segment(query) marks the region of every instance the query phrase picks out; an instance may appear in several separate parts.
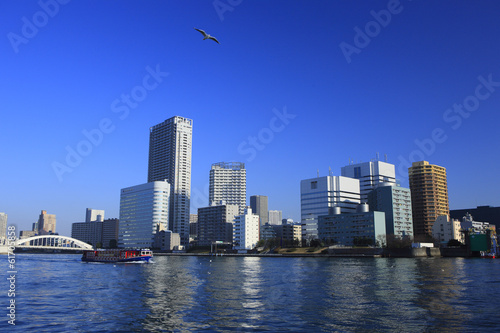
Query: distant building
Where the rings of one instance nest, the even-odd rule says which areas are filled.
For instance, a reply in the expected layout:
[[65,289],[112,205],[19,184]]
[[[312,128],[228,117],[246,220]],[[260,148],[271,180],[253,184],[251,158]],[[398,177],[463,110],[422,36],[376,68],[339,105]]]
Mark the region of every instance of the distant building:
[[165,251],[180,250],[182,249],[182,245],[180,243],[180,235],[169,230],[158,231],[155,235],[153,248],[158,249]]
[[318,216],[327,215],[332,214],[334,206],[340,209],[342,213],[356,212],[356,208],[360,203],[360,193],[359,180],[352,178],[340,176],[326,176],[302,180],[300,185],[301,197],[301,212],[302,234],[303,240],[309,241],[318,238]]
[[268,223],[265,224],[265,225],[261,227],[260,234],[260,240],[268,240],[276,238],[277,236],[276,232],[273,227],[277,225],[272,225]]
[[56,215],[54,214],[49,214],[44,210],[42,210],[37,223],[38,233],[38,235],[46,235],[55,234],[56,232]]
[[450,217],[456,219],[460,219],[470,213],[472,216],[480,221],[486,221],[491,224],[495,225],[497,230],[500,230],[500,207],[482,206],[477,206],[476,208],[462,209],[458,209],[450,210]]
[[108,218],[110,219],[106,219],[101,223],[103,223],[102,232],[102,246],[105,248],[110,248],[117,247],[118,243],[119,233],[119,219],[115,218]]
[[449,242],[450,240],[454,239],[462,243],[465,243],[464,239],[464,235],[460,232],[461,228],[461,221],[454,219],[450,219],[449,215],[440,215],[436,220],[433,225],[433,237],[441,243],[445,244]]
[[412,206],[411,205],[411,193],[410,189],[401,187],[391,183],[386,183],[377,187],[368,194],[368,203],[371,211],[380,211],[385,213],[386,223],[386,231],[388,235],[394,234],[392,235],[403,237],[407,236],[413,238]]
[[187,246],[189,243],[189,229],[191,185],[192,130],[193,120],[177,116],[175,116],[150,128],[149,156],[148,171],[148,182],[162,181],[166,180],[170,185],[170,196],[168,224],[167,229],[180,234],[181,240],[181,244]]
[[5,213],[0,213],[0,245],[4,243],[6,238],[7,238],[7,219],[8,215]]
[[269,217],[268,220],[270,225],[278,225],[282,224],[282,211],[276,210],[269,210],[269,214],[268,212]]
[[118,247],[123,248],[148,248],[153,246],[154,236],[157,230],[161,231],[168,229],[170,189],[170,184],[166,181],[156,181],[122,189],[120,199],[119,237],[118,242]]
[[292,224],[294,223],[293,219],[289,218],[285,218],[287,219],[282,219],[282,224]]
[[238,215],[239,209],[239,205],[231,205],[223,205],[198,208],[198,245],[203,246],[210,246],[213,242],[220,241],[233,244],[233,225],[235,217]]
[[355,213],[341,213],[337,210],[332,215],[319,216],[318,225],[318,233],[319,239],[335,244],[347,246],[360,245],[376,245],[378,241],[380,246],[386,245],[385,212],[369,211],[368,204],[361,204]]
[[396,184],[395,171],[395,165],[385,162],[377,160],[373,161],[347,165],[341,168],[341,176],[346,177],[354,178],[359,180],[361,202],[367,203],[368,198],[368,193],[378,185],[384,183],[389,183]]
[[22,239],[28,238],[37,235],[37,232],[33,230],[29,230],[31,231],[20,231],[20,233],[19,238]]
[[248,207],[245,211],[245,214],[237,216],[234,223],[233,230],[233,240],[234,248],[238,250],[250,250],[254,248],[259,240],[259,216],[252,214],[252,209]]
[[219,205],[222,200],[225,204],[238,206],[238,215],[243,214],[246,207],[246,173],[245,164],[240,162],[222,162],[218,163],[212,164],[209,177],[209,205]]
[[196,214],[190,214],[190,242],[197,241],[198,233],[198,215]]
[[294,240],[296,245],[300,245],[302,242],[302,228],[301,224],[292,224],[272,225],[276,233],[276,237],[281,241],[281,246],[289,246],[294,245]]
[[85,222],[73,223],[72,226],[71,237],[82,241],[87,243],[93,246],[94,248],[103,247],[102,239],[103,229],[103,222],[93,221],[95,222]]
[[96,209],[87,208],[86,211],[86,218],[85,222],[95,222],[93,221],[102,222],[104,221],[104,210],[94,210]]
[[416,241],[420,241],[433,234],[433,225],[439,215],[449,215],[449,207],[446,168],[439,166],[430,164],[426,161],[414,162],[408,170],[409,176],[409,184],[411,192],[414,235]]
[[488,222],[483,222],[475,221],[472,215],[467,213],[466,215],[462,217],[461,224],[460,224],[462,229],[481,233],[486,232],[486,230],[490,229],[490,223]]
[[254,214],[259,216],[259,222],[260,226],[262,226],[269,222],[268,217],[268,198],[267,196],[259,195],[255,195],[250,197],[250,207],[252,211]]

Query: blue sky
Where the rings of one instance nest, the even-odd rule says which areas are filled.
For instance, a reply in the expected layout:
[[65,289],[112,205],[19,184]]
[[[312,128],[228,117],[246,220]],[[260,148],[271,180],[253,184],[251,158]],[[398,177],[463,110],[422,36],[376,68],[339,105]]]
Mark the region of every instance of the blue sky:
[[[42,209],[57,215],[57,232],[70,236],[71,223],[85,220],[85,208],[104,209],[106,218],[119,216],[119,189],[147,182],[149,127],[176,115],[193,119],[192,211],[208,204],[208,180],[210,164],[223,161],[245,162],[247,170],[247,195],[268,195],[270,209],[283,210],[283,217],[300,218],[300,180],[328,174],[329,166],[335,176],[351,160],[364,162],[376,157],[377,152],[395,165],[403,186],[407,186],[407,162],[424,159],[447,168],[451,209],[500,204],[498,189],[500,102],[500,4],[496,1],[252,1],[248,0],[184,1],[123,0],[97,1],[8,1],[0,3],[0,55],[0,104],[2,119],[0,126],[0,209],[19,230],[29,230]],[[203,38],[193,27],[203,29],[220,41],[221,45]]]

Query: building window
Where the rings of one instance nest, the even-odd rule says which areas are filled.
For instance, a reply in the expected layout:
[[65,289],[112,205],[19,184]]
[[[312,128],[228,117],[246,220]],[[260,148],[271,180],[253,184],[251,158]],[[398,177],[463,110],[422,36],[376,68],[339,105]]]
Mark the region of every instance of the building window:
[[311,181],[311,189],[317,189],[317,181],[313,181],[312,183]]
[[361,167],[355,167],[354,170],[354,178],[358,179],[361,178]]

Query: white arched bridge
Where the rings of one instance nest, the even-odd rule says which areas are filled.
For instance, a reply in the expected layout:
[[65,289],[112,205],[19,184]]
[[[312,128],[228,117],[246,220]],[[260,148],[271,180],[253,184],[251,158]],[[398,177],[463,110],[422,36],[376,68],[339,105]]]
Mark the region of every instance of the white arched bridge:
[[15,248],[26,249],[42,249],[65,250],[72,250],[76,251],[85,250],[91,250],[93,249],[92,245],[76,239],[70,237],[57,235],[40,235],[22,239],[18,239],[15,243]]

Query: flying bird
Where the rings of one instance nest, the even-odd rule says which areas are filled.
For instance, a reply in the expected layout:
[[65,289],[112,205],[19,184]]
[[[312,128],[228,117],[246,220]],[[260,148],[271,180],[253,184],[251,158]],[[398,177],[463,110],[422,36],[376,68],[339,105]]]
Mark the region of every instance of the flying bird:
[[203,40],[208,39],[210,39],[218,43],[219,44],[220,44],[218,40],[215,37],[211,36],[204,31],[200,29],[194,28],[194,29],[198,31],[204,36]]

